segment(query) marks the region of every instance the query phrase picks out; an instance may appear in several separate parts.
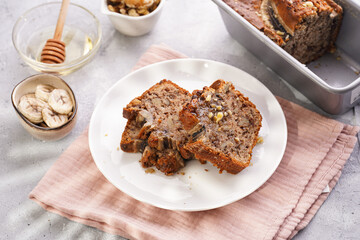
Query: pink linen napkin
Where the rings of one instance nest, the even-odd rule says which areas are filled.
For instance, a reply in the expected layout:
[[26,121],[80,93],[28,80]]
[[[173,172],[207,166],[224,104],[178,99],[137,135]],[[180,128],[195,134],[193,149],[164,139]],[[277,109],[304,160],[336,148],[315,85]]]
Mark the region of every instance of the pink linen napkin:
[[[357,140],[356,135],[360,128],[344,124],[321,116],[287,100],[278,98],[285,114],[288,126],[288,138],[287,147],[283,158],[278,168],[269,180],[255,192],[245,198],[226,206],[212,210],[197,212],[185,212],[160,209],[138,201],[123,193],[106,180],[97,168],[91,156],[88,144],[88,135],[87,130],[62,154],[30,194],[29,197],[47,210],[81,223],[95,227],[109,233],[116,234],[132,239],[268,239],[289,239],[308,224],[329,193],[322,193],[327,184],[332,189],[340,177],[342,168],[349,157]],[[162,45],[155,45],[150,48],[140,59],[134,69],[153,63],[170,59],[187,57]]]

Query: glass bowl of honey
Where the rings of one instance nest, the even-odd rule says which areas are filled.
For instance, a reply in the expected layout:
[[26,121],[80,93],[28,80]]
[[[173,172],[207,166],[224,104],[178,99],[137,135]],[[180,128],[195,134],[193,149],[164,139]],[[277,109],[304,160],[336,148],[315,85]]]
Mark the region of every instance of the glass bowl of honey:
[[12,37],[13,43],[21,58],[30,66],[38,72],[58,74],[59,75],[66,75],[77,70],[86,64],[94,57],[100,46],[102,34],[100,22],[95,15],[85,8],[77,4],[70,3],[61,39],[65,44],[66,57],[64,62],[60,64],[47,64],[40,61],[42,50],[47,40],[53,38],[54,33],[61,5],[61,2],[52,2],[42,4],[31,9],[22,14],[16,22],[13,28]]

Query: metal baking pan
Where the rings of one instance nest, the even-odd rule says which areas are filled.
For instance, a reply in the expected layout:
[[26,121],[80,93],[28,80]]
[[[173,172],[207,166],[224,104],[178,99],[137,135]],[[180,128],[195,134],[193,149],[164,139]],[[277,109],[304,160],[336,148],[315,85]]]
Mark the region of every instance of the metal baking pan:
[[317,60],[306,65],[302,64],[266,36],[221,0],[212,0],[219,8],[222,17],[229,34],[258,58],[273,70],[281,77],[292,85],[306,96],[314,103],[327,112],[331,114],[342,114],[360,102],[360,4],[355,2],[357,0],[340,0],[336,1],[343,7],[344,12],[344,16],[342,24],[336,44],[337,51],[334,53],[328,53]]

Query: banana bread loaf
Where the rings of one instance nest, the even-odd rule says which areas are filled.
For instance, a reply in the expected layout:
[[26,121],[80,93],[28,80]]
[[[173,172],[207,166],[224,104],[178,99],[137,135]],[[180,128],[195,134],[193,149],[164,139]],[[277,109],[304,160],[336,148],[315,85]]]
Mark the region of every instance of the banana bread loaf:
[[169,80],[163,80],[153,86],[142,94],[141,96],[134,99],[123,109],[123,116],[128,119],[127,124],[123,133],[120,145],[122,150],[126,152],[139,152],[143,153],[141,160],[142,166],[146,168],[153,166],[168,175],[172,175],[184,166],[184,159],[188,159],[192,157],[190,153],[183,149],[183,145],[187,140],[188,136],[187,132],[183,129],[179,117],[179,112],[184,104],[191,100],[191,94]]
[[323,55],[326,51],[333,50],[336,38],[338,34],[342,19],[343,12],[341,6],[332,0],[222,0],[253,25],[260,30],[290,54],[302,63],[306,64],[314,60]]
[[256,144],[258,139],[258,134],[261,127],[262,116],[254,104],[245,97],[239,91],[235,90],[233,85],[229,82],[221,80],[217,80],[209,87],[205,87],[201,90],[194,90],[192,100],[180,111],[180,120],[190,136],[189,142],[183,148],[194,154],[195,158],[201,161],[208,161],[219,168],[220,171],[225,170],[230,173],[235,174],[249,166],[253,148]]

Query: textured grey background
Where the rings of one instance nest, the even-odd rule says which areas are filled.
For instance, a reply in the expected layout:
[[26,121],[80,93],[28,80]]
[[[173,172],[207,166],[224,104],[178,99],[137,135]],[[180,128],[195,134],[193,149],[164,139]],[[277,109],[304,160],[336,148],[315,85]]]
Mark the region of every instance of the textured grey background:
[[[35,72],[22,61],[13,47],[11,39],[12,28],[17,18],[28,9],[46,1],[37,0],[27,1],[1,1],[0,16],[0,76],[1,81],[0,94],[0,130],[1,134],[0,151],[0,214],[1,218],[0,231],[0,239],[121,239],[121,238],[68,220],[55,214],[45,211],[27,198],[29,193],[58,157],[85,128],[98,101],[109,87],[129,72],[141,54],[152,44],[163,43],[191,57],[210,59],[230,64],[246,71],[261,81],[275,94],[291,100],[319,113],[325,114],[300,94],[285,83],[275,74],[234,40],[227,33],[216,6],[209,0],[167,0],[163,13],[158,24],[152,33],[141,37],[132,38],[124,36],[115,31],[107,17],[100,14],[100,1],[90,0],[72,0],[89,9],[100,19],[103,30],[103,40],[101,48],[93,61],[78,71],[64,78],[74,90],[79,104],[79,117],[77,125],[70,135],[57,142],[42,142],[34,139],[20,126],[10,101],[10,95],[13,88],[18,82]],[[337,185],[309,225],[294,238],[297,239],[360,239],[360,173],[359,144],[345,166],[343,173]],[[357,107],[343,115],[330,117],[349,124],[360,124],[360,108]]]

